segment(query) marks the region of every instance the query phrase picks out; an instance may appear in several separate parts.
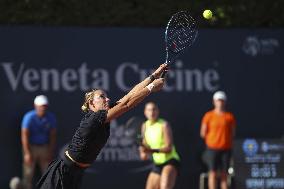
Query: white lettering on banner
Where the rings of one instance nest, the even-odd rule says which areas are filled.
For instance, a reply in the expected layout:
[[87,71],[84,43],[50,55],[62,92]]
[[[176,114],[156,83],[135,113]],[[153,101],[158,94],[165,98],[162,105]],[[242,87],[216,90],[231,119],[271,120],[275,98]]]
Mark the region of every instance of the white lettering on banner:
[[[205,90],[206,91],[211,92],[216,91],[219,87],[218,83],[220,78],[219,79],[219,75],[217,71],[213,69],[209,69],[205,71],[202,71],[198,69],[189,70],[187,69],[183,69],[183,65],[182,61],[178,60],[175,65],[177,69],[173,69],[168,73],[167,78],[169,82],[165,85],[164,89],[166,92],[179,91],[192,91],[201,92]],[[168,84],[171,83],[172,85]]]
[[23,72],[24,66],[24,64],[21,64],[20,68],[17,73],[16,76],[14,74],[12,70],[12,67],[13,63],[4,62],[3,64],[2,62],[2,66],[5,72],[12,89],[13,90],[15,91],[17,88],[21,77]]
[[[87,67],[86,63],[81,64],[78,70],[70,68],[65,69],[62,72],[54,68],[48,69],[41,68],[41,69],[30,68],[26,68],[24,63],[21,63],[18,71],[13,70],[13,62],[4,62],[1,64],[7,77],[9,83],[13,91],[17,91],[18,87],[22,87],[29,92],[33,92],[38,90],[47,91],[58,91],[62,90],[68,92],[72,92],[79,89],[82,90],[86,90],[89,88],[100,88],[104,90],[109,90],[109,74],[106,70],[102,69],[98,69],[92,70],[91,76],[89,75],[90,71]],[[91,77],[93,79],[91,84],[88,86],[88,77]]]
[[203,78],[205,89],[208,91],[212,91],[210,92],[216,91],[219,87],[218,83],[219,79],[219,74],[215,71],[217,70],[210,69],[208,70],[204,73],[204,80]]
[[[204,71],[197,69],[190,70],[186,69],[183,69],[183,62],[179,60],[174,65],[176,69],[172,68],[167,74],[167,82],[163,90],[166,92],[183,91],[195,91],[199,92],[206,91],[211,92],[216,91],[219,87],[218,82],[219,84],[219,75],[217,71],[213,69],[209,69]],[[147,70],[140,68],[138,64],[130,63],[122,63],[118,68],[116,72],[115,79],[119,88],[124,91],[127,91],[131,89],[132,85],[127,86],[125,83],[125,70],[129,70],[138,75],[137,77],[140,77],[140,80],[142,80],[150,74],[152,70]]]
[[138,146],[130,146],[132,147],[110,148],[104,148],[104,149],[100,154],[96,160],[99,162],[101,161],[106,162],[111,162],[122,161],[120,162],[127,161],[141,161],[138,152]]
[[[15,66],[13,62],[2,62],[1,64],[10,86],[13,91],[17,91],[20,87],[28,92],[43,91],[60,91],[73,92],[77,90],[85,91],[90,88],[100,88],[107,91],[110,89],[110,73],[106,70],[102,68],[92,69],[94,70],[89,69],[86,62],[82,63],[77,69],[72,68],[68,68],[61,70],[54,68],[40,68],[26,67],[25,63],[21,63],[19,66]],[[201,92],[205,91],[210,92],[216,91],[219,87],[219,81],[220,79],[219,74],[216,69],[211,68],[206,70],[196,69],[187,69],[183,67],[183,62],[179,59],[171,68],[167,75],[167,81],[163,90],[166,92]],[[148,76],[154,70],[150,69],[142,69],[138,63],[124,62],[117,67],[114,77],[116,86],[123,91],[129,91],[134,84],[132,80],[128,81],[129,77],[125,74],[131,74],[131,78],[137,81],[142,80]]]
[[264,189],[262,188],[269,189],[279,189],[284,188],[284,179],[282,178],[278,178],[262,179],[264,178],[257,179],[251,178],[246,180],[246,188],[249,189]]
[[87,74],[88,76],[89,70],[87,68],[87,64],[85,63],[83,63],[78,70],[80,83],[81,90],[85,91],[86,90],[88,89],[87,78]]
[[67,90],[68,91],[72,91],[76,90],[77,86],[76,87],[76,83],[73,83],[73,86],[71,82],[77,80],[77,75],[75,71],[76,70],[70,69],[66,69],[62,74],[62,84],[63,88]]
[[186,80],[186,89],[190,91],[194,90],[193,81],[195,81],[195,86],[197,91],[202,91],[202,72],[201,74],[200,70],[195,69],[193,70],[186,70],[185,72],[186,78],[185,76]]
[[100,153],[96,161],[101,162],[105,162],[126,161],[141,161],[140,156],[139,158],[138,146],[136,142],[136,137],[135,133],[137,128],[125,128],[125,125],[118,125],[117,121],[113,120],[110,125],[111,132],[111,136],[103,149]]
[[[43,91],[47,91],[49,90],[49,86],[50,86],[49,82],[51,79],[51,90],[56,91],[58,91],[60,88],[58,80],[59,82],[59,72],[55,69],[51,69],[49,70],[42,70],[42,81],[41,79],[42,89]],[[49,78],[50,75],[50,80]]]
[[103,69],[96,69],[98,70],[94,70],[92,74],[94,80],[93,81],[91,88],[99,88],[105,90],[109,90],[109,75],[107,71]]
[[25,71],[23,75],[23,84],[27,90],[33,92],[31,91],[35,91],[39,89],[38,81],[39,79],[39,75],[37,71],[38,70],[33,69],[29,69]]
[[120,65],[117,70],[115,75],[115,79],[119,88],[124,91],[127,91],[131,89],[131,86],[126,86],[125,82],[124,81],[124,73],[126,69],[130,69],[134,71],[134,72],[138,72],[138,68],[139,69],[137,64],[128,63],[124,63]]

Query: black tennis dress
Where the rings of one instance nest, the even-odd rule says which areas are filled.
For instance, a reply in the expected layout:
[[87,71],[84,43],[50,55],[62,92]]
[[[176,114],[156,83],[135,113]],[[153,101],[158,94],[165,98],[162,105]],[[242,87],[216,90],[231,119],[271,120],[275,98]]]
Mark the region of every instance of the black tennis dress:
[[[81,121],[80,126],[76,131],[70,143],[67,148],[67,150],[72,159],[78,162],[87,164],[91,164],[95,160],[99,153],[106,143],[110,135],[110,128],[109,123],[105,123],[107,112],[106,110],[101,110],[97,112],[91,111],[87,112]],[[72,161],[65,155],[56,159],[49,164],[48,168],[37,184],[37,189],[80,189],[81,181],[83,176],[84,168],[79,167],[77,164]]]

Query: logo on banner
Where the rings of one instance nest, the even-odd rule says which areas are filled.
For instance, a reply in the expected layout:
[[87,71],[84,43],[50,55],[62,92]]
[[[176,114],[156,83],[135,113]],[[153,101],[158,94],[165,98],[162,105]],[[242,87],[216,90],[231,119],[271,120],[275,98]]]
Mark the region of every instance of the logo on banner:
[[[127,127],[124,125],[119,125],[116,120],[111,122],[110,130],[110,136],[107,143],[102,150],[97,158],[93,167],[87,169],[87,172],[103,173],[106,169],[107,170],[111,169],[114,163],[118,166],[121,166],[120,171],[125,172],[137,173],[147,171],[152,168],[152,163],[149,161],[143,161],[140,159],[139,150],[138,151],[139,146],[137,142],[137,130],[140,129],[140,125],[136,127]],[[99,167],[100,163],[102,163],[103,167]]]
[[261,150],[266,153],[267,152],[271,151],[275,151],[284,150],[284,144],[272,144],[265,141],[264,140],[261,144]]
[[[124,62],[118,65],[118,67],[114,67],[110,70],[100,67],[94,68],[90,68],[88,63],[84,62],[73,67],[67,67],[63,69],[60,69],[56,67],[42,68],[34,67],[27,63],[1,62],[0,66],[3,70],[9,86],[12,91],[16,92],[23,89],[24,91],[31,92],[35,92],[42,91],[46,92],[51,91],[56,92],[63,91],[68,92],[85,91],[91,88],[99,88],[108,91],[111,89],[111,83],[117,88],[122,91],[129,91],[136,82],[143,80],[154,70],[150,69],[146,69],[137,63],[131,62]],[[213,67],[214,68],[201,69],[197,68],[189,69],[184,67],[184,63],[180,60],[177,60],[172,66],[167,76],[167,82],[162,90],[166,92],[213,92],[219,89],[220,79],[220,75],[217,69]]]
[[259,38],[255,36],[248,36],[245,40],[243,44],[242,49],[244,52],[246,54],[254,57],[260,54],[265,55],[270,55],[274,53],[276,48],[279,47],[279,40],[274,38]]
[[118,125],[116,120],[115,120],[111,122],[110,130],[110,136],[107,143],[101,153],[98,159],[98,161],[110,162],[121,161],[140,161],[137,142],[136,142],[135,138],[136,128],[125,128],[124,125]]
[[243,150],[244,152],[247,156],[251,156],[255,155],[258,151],[259,146],[258,145],[257,141],[254,139],[246,139],[243,143]]

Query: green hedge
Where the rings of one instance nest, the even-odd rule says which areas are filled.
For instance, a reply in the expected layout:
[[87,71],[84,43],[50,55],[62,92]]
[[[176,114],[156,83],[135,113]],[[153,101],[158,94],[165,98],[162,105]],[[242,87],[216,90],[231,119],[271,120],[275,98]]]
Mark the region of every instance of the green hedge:
[[[172,14],[180,10],[189,10],[195,18],[199,20],[200,27],[283,27],[284,19],[284,0],[139,0],[83,0],[0,0],[0,24],[19,24],[36,25],[59,26],[102,26],[106,27],[111,26],[150,27],[156,27],[165,26],[167,21]],[[206,21],[201,17],[203,9],[211,9],[214,14],[214,18],[210,21]]]

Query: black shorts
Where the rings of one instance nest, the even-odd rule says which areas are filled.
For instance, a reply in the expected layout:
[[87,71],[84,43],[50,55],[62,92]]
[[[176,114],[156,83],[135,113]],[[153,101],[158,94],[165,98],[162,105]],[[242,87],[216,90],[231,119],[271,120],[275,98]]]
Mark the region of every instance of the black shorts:
[[160,175],[164,166],[168,165],[172,165],[176,168],[177,172],[179,172],[180,166],[180,161],[175,159],[172,159],[168,160],[168,161],[164,163],[159,165],[153,164],[153,166],[151,172],[152,172],[156,173]]
[[231,150],[220,150],[210,149],[208,148],[205,152],[204,156],[204,160],[207,165],[209,170],[217,171],[218,170],[223,171],[227,171],[230,165],[231,155]]

